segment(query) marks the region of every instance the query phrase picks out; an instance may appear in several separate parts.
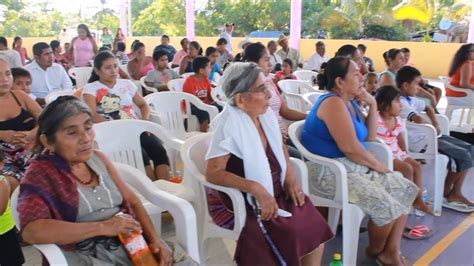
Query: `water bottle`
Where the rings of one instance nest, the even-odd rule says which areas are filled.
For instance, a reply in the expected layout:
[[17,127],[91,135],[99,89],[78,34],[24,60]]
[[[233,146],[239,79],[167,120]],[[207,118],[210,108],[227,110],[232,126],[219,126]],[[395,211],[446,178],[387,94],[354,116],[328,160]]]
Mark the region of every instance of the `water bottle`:
[[[426,202],[428,199],[428,193],[426,187],[423,187],[422,194],[422,198],[423,202]],[[425,213],[422,211],[415,209],[414,214],[415,212],[415,216],[417,216],[421,217],[425,216]]]
[[342,257],[340,253],[334,253],[333,256],[333,258],[329,265],[330,266],[342,266],[343,264],[341,258]]

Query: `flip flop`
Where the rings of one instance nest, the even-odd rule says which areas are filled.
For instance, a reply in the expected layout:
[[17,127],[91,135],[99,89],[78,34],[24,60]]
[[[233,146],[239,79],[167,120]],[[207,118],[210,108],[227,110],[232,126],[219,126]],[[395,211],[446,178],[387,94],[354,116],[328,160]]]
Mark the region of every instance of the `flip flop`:
[[414,226],[405,226],[405,230],[411,230],[415,229],[426,232],[432,232],[433,230],[429,227],[425,225],[421,224]]
[[403,236],[409,239],[414,240],[420,240],[429,238],[433,236],[433,232],[432,231],[428,231],[416,229],[414,228],[408,231],[406,227],[404,234],[403,232]]
[[[409,263],[408,259],[400,254],[400,259],[403,265],[409,265]],[[382,262],[377,256],[376,261],[377,265],[382,266],[389,265],[391,264],[384,264],[384,262]]]
[[468,205],[462,202],[458,201],[454,201],[448,202],[444,197],[443,202],[443,207],[451,209],[457,211],[467,213],[474,212],[474,207]]

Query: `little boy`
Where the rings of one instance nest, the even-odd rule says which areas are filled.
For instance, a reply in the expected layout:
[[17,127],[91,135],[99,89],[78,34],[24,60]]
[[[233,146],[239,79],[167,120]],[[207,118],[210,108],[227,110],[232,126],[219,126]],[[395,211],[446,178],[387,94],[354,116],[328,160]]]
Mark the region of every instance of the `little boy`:
[[127,65],[129,61],[129,59],[127,54],[125,51],[126,48],[125,43],[121,42],[118,42],[116,47],[117,49],[116,54],[115,54],[117,59],[119,60],[122,65]]
[[[211,95],[211,84],[208,78],[211,71],[210,61],[207,57],[197,56],[193,61],[193,68],[195,74],[190,76],[184,81],[183,88],[183,92],[192,94],[201,99],[203,103],[208,104],[212,104],[213,102]],[[209,114],[205,111],[198,108],[194,106],[191,106],[191,114],[195,115],[198,119],[200,124],[200,132],[207,132],[208,127],[210,120]]]
[[145,83],[149,86],[156,88],[159,91],[169,91],[169,88],[167,86],[168,81],[179,78],[179,76],[174,70],[168,69],[168,54],[164,50],[160,50],[153,53],[153,58],[155,65],[156,69],[148,73],[145,79]]
[[224,68],[224,65],[234,59],[231,53],[226,48],[228,43],[226,39],[224,38],[219,38],[217,42],[217,49],[219,53],[219,56],[217,60],[217,64],[222,68]]
[[208,59],[209,59],[211,67],[211,71],[208,77],[211,82],[214,80],[214,74],[217,73],[221,75],[222,75],[223,72],[220,67],[217,63],[217,59],[218,59],[220,54],[219,53],[215,47],[208,47],[206,50],[205,54]]
[[31,93],[31,89],[32,79],[31,75],[28,70],[27,70],[23,68],[12,68],[11,71],[13,78],[12,90],[20,90],[24,92],[29,95],[32,99],[36,101],[42,106],[44,106],[45,102],[43,98],[38,98],[32,94]]
[[[462,212],[474,212],[474,204],[462,194],[462,185],[469,169],[473,166],[471,148],[471,144],[447,135],[443,135],[437,138],[439,153],[443,154],[449,157],[448,172],[445,183],[444,192],[445,201],[443,203],[444,207],[453,209]],[[404,66],[398,70],[396,80],[397,85],[401,92],[401,108],[400,117],[409,121],[420,124],[426,123],[434,125],[439,135],[440,131],[436,118],[434,108],[423,101],[414,97],[417,95],[421,78],[421,74],[416,68],[409,66]],[[426,135],[413,129],[408,135],[409,151],[419,152],[423,152],[427,145]],[[426,121],[420,114],[425,111],[430,120]]]

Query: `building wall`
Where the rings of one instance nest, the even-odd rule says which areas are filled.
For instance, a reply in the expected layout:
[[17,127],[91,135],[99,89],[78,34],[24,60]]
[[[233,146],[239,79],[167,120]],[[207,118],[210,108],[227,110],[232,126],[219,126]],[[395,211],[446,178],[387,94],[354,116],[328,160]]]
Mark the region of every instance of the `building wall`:
[[[391,48],[399,48],[406,47],[411,50],[411,61],[423,74],[426,78],[435,78],[441,75],[447,75],[452,58],[454,54],[461,44],[457,43],[430,43],[410,42],[376,41],[340,40],[328,40],[323,40],[326,44],[326,49],[329,56],[333,56],[338,48],[345,44],[351,44],[356,45],[363,42],[368,48],[367,55],[374,60],[376,71],[379,72],[383,71],[386,67],[382,57],[383,52]],[[129,45],[137,38],[145,44],[148,55],[151,55],[154,47],[160,43],[160,37],[129,37],[127,40],[127,50],[130,50]],[[300,42],[300,49],[304,59],[308,59],[315,50],[315,43],[319,40],[313,39],[302,39]],[[27,48],[30,55],[32,56],[31,48],[35,42],[43,41],[50,42],[54,38],[23,38],[23,45]],[[209,46],[215,45],[217,41],[218,37],[196,37],[196,39],[202,46],[204,51]],[[179,42],[182,37],[171,37],[171,43],[178,51],[180,48]],[[237,44],[245,38],[232,38],[234,54],[238,52]],[[260,41],[265,44],[271,39],[264,39],[252,38],[251,41]],[[8,39],[10,47],[13,39]]]

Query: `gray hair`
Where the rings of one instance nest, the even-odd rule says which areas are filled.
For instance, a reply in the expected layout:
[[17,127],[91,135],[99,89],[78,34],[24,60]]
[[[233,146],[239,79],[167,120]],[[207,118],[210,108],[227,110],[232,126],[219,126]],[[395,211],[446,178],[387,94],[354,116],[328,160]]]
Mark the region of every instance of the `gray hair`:
[[35,150],[37,152],[41,152],[44,148],[40,141],[40,136],[45,135],[49,143],[56,143],[56,134],[59,129],[67,119],[83,113],[87,114],[90,117],[92,117],[91,113],[87,105],[74,96],[60,96],[54,101],[47,105],[40,115],[38,119],[38,129],[36,137]]
[[255,82],[259,76],[263,71],[257,64],[253,63],[247,63],[237,62],[231,64],[225,71],[222,78],[222,89],[228,99],[230,104],[235,105],[234,98],[237,93],[243,93],[248,91]]

